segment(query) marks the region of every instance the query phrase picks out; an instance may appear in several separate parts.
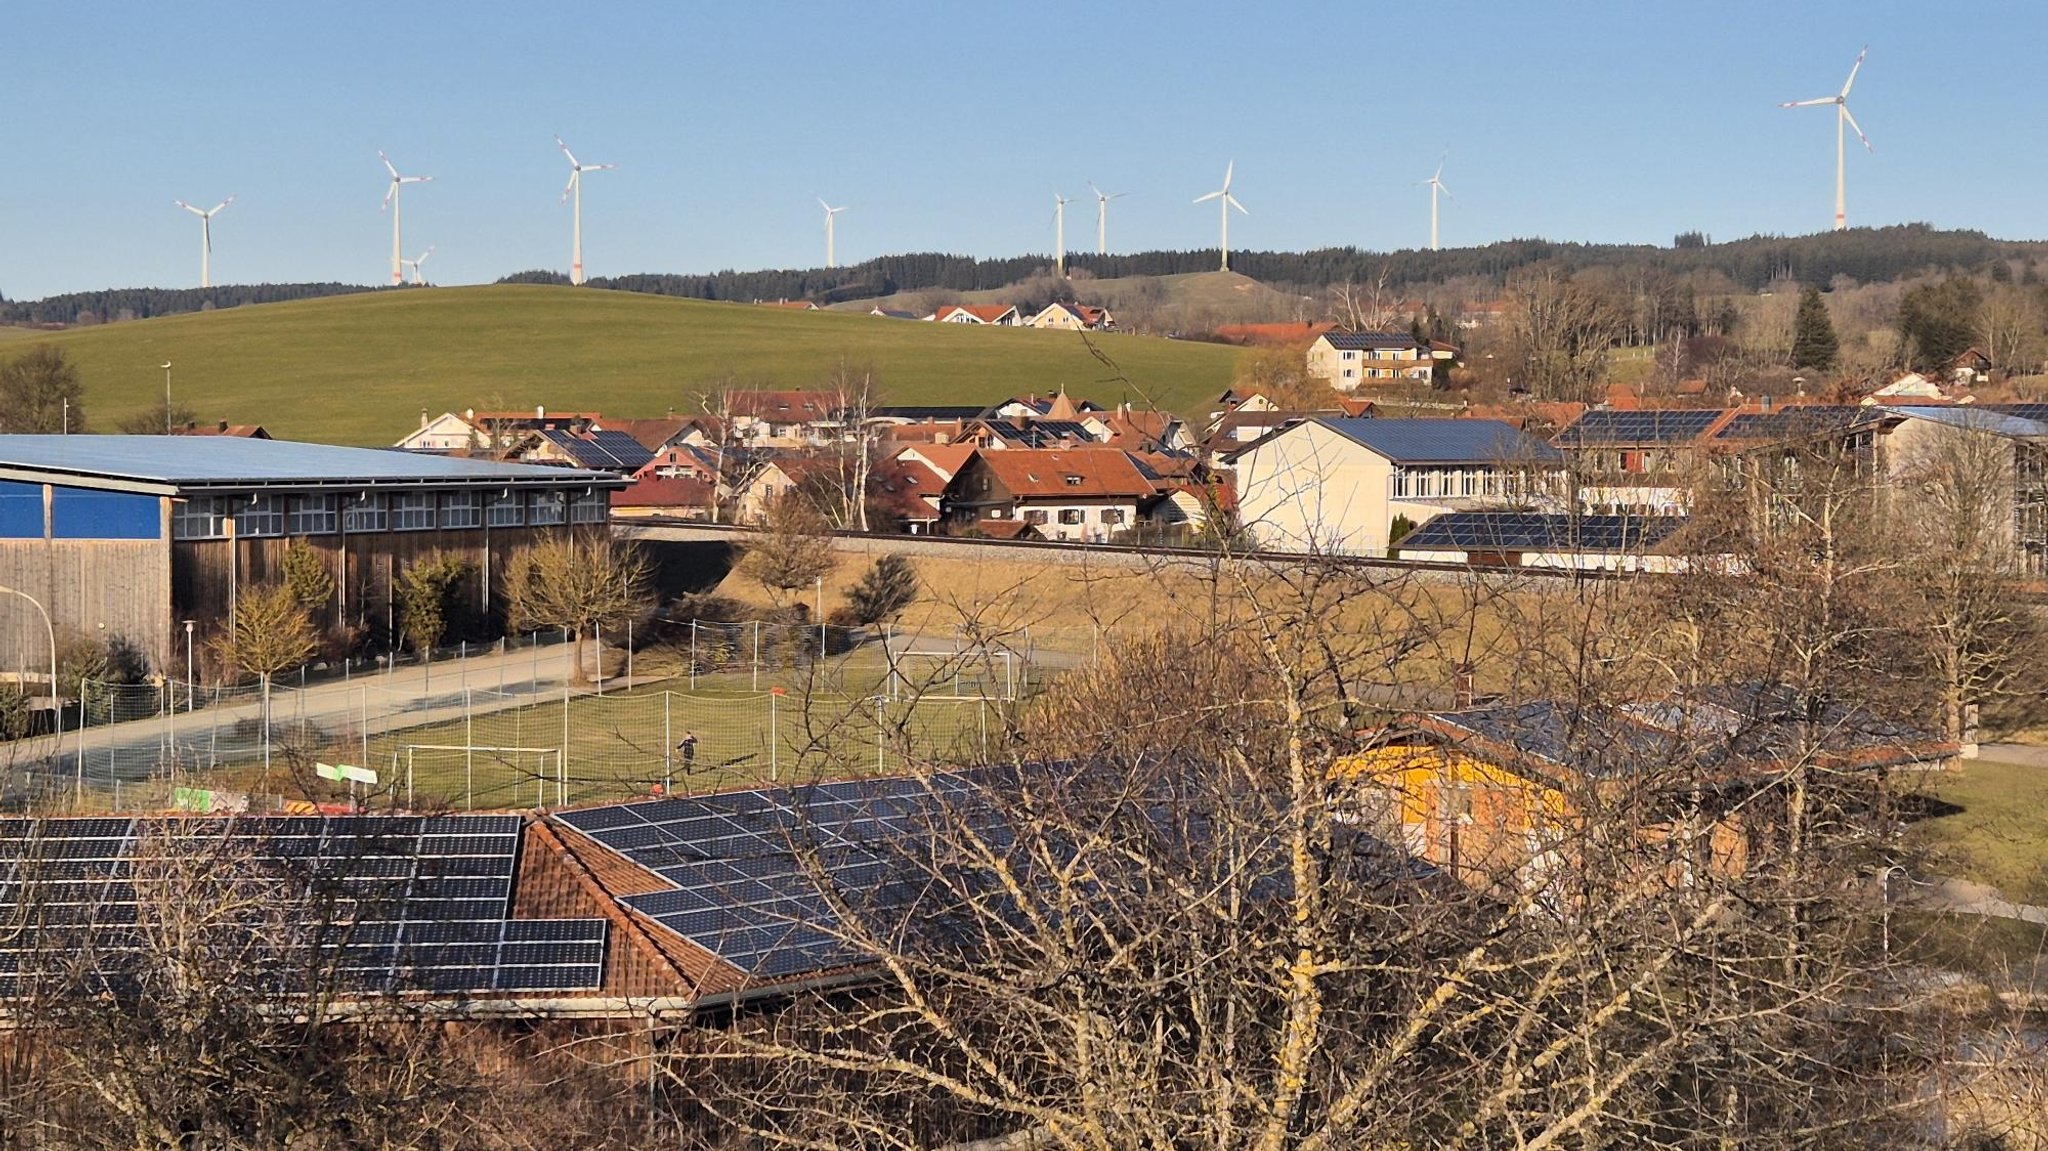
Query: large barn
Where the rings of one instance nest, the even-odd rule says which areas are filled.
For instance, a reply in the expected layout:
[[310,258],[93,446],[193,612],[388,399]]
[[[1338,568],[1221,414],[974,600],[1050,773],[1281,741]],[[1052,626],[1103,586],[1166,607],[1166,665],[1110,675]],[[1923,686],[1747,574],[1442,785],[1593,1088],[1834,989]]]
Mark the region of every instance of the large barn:
[[[380,638],[390,633],[392,576],[410,562],[437,550],[461,556],[476,574],[469,591],[480,619],[492,617],[492,571],[509,551],[546,533],[606,523],[609,493],[625,481],[609,473],[282,441],[209,437],[0,435],[0,584],[30,596],[49,611],[57,630],[126,640],[164,671],[183,668],[186,620],[192,621],[203,660],[205,642],[230,618],[239,588],[278,579],[281,555],[295,541],[302,541],[324,559],[335,584],[330,623],[340,632]],[[31,607],[12,596],[0,596],[0,656],[7,668],[35,668],[45,647],[43,623]]]

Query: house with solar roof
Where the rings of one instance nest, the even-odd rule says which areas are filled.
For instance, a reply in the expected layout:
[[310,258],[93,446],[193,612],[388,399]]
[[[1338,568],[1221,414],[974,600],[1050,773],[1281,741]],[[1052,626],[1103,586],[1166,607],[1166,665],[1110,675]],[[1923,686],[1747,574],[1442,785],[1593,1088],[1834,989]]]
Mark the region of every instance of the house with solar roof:
[[1486,509],[1559,510],[1563,456],[1551,445],[1500,421],[1472,419],[1395,419],[1316,416],[1279,429],[1225,456],[1224,465],[1233,470],[1241,524],[1260,548],[1277,552],[1388,556],[1397,521],[1419,526],[1445,513]]
[[[612,472],[507,463],[393,450],[226,437],[0,435],[0,582],[36,598],[57,628],[120,637],[138,648],[162,674],[182,669],[187,638],[182,621],[192,621],[195,655],[227,624],[242,588],[278,580],[285,549],[303,543],[325,562],[335,586],[321,621],[332,628],[388,637],[395,575],[412,561],[436,551],[462,556],[475,572],[463,591],[478,619],[489,621],[495,610],[490,574],[513,550],[551,533],[607,524],[608,494],[626,481]],[[0,613],[0,642],[9,650],[40,650],[46,641],[40,618],[20,610]]]
[[1550,442],[1565,455],[1581,509],[1591,514],[1680,515],[1693,504],[1695,486],[1705,480],[1714,434],[1740,413],[1735,409],[1660,409],[1638,410],[1594,409],[1586,411],[1552,437]]
[[1405,559],[1473,566],[1589,571],[1670,572],[1685,570],[1687,560],[1678,537],[1687,522],[1683,516],[1482,510],[1451,512],[1432,518],[1393,543],[1393,553]]

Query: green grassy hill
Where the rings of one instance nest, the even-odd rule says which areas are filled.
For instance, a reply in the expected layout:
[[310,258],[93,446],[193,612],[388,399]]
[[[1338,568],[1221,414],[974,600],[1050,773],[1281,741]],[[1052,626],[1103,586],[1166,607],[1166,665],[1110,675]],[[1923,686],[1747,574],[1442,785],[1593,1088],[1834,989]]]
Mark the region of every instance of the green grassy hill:
[[[875,368],[888,403],[976,403],[1060,386],[1107,405],[1125,397],[1075,334],[930,324],[559,287],[493,286],[369,294],[256,306],[37,334],[64,349],[81,372],[89,421],[100,430],[159,401],[163,361],[172,361],[175,400],[202,419],[264,424],[278,437],[364,444],[390,443],[418,424],[419,414],[472,407],[596,410],[620,417],[659,416],[667,409],[694,410],[697,395],[721,376],[793,388],[818,383],[841,361]],[[1233,348],[1134,336],[1100,336],[1097,341],[1136,386],[1128,398],[1195,414],[1228,385],[1239,353]],[[9,339],[6,349],[24,348],[29,340]]]

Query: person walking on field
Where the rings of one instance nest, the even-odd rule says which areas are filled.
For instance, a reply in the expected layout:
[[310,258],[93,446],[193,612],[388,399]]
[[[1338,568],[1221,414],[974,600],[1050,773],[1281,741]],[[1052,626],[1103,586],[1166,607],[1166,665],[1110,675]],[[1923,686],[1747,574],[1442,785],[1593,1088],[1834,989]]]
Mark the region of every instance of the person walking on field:
[[687,773],[694,771],[694,762],[698,740],[693,732],[686,730],[681,739],[676,745],[676,749],[680,752],[683,769]]

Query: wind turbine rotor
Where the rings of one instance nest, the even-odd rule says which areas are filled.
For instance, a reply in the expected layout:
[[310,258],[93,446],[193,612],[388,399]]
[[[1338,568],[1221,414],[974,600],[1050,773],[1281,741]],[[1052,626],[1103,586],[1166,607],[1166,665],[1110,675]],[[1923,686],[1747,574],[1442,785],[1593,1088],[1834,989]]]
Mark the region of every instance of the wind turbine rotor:
[[1839,106],[1841,115],[1855,132],[1867,151],[1874,153],[1874,146],[1862,130],[1844,102]]

